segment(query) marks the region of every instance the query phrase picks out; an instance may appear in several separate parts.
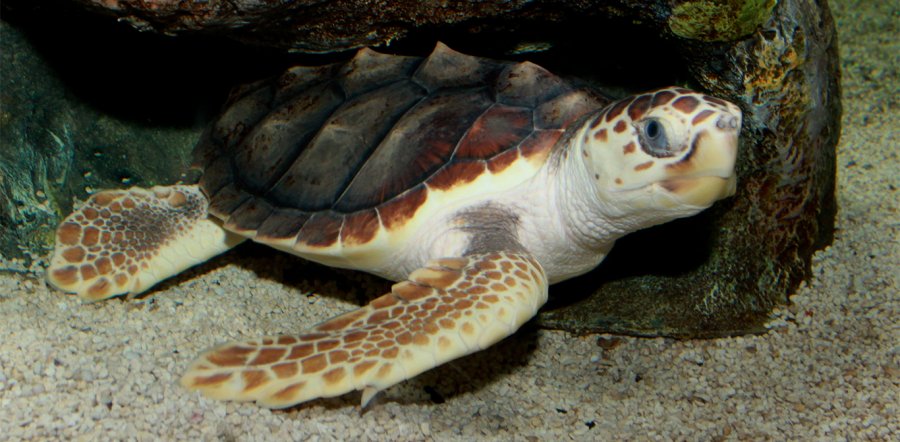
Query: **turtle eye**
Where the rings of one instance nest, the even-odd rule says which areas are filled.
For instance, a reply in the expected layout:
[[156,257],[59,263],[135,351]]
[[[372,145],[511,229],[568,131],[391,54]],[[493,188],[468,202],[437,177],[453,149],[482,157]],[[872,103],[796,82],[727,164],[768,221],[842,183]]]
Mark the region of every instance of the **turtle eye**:
[[666,157],[671,156],[675,153],[670,145],[666,132],[665,125],[656,119],[648,119],[642,125],[640,129],[641,145],[644,151],[650,155],[656,157]]

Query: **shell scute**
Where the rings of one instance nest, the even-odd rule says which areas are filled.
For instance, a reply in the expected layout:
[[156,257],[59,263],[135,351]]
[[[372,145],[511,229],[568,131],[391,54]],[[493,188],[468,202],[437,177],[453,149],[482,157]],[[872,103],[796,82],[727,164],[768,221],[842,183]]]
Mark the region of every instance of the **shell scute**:
[[606,104],[589,91],[577,89],[535,64],[496,61],[464,55],[439,44],[427,58],[393,56],[364,49],[349,61],[325,66],[292,68],[277,78],[236,89],[222,115],[201,138],[195,151],[195,164],[205,170],[199,184],[210,200],[210,213],[225,221],[225,226],[258,241],[297,250],[359,245],[373,241],[381,230],[394,231],[406,225],[424,206],[430,190],[444,191],[441,202],[466,197],[467,185],[483,174],[504,172],[514,163],[527,160],[532,166],[515,170],[527,173],[546,158],[566,127],[582,115]]

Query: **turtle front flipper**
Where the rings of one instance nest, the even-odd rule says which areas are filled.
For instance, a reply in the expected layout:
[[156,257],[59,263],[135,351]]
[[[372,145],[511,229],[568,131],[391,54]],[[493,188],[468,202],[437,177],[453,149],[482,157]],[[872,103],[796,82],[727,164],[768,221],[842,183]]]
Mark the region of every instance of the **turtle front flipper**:
[[410,274],[408,280],[394,285],[391,292],[372,301],[369,305],[319,324],[303,335],[273,337],[229,344],[210,350],[191,365],[181,382],[186,388],[200,390],[205,396],[227,400],[254,400],[264,406],[280,408],[317,398],[337,396],[355,390],[363,390],[362,406],[377,392],[441,364],[485,348],[512,334],[525,322],[534,316],[547,299],[548,283],[543,270],[534,258],[524,253],[497,252],[434,260]]
[[104,191],[94,195],[80,208],[68,216],[57,229],[56,247],[47,270],[47,279],[55,287],[93,301],[127,293],[133,295],[143,292],[159,282],[190,267],[222,253],[245,239],[228,232],[207,217],[208,201],[197,186],[159,186],[148,189],[136,188]]

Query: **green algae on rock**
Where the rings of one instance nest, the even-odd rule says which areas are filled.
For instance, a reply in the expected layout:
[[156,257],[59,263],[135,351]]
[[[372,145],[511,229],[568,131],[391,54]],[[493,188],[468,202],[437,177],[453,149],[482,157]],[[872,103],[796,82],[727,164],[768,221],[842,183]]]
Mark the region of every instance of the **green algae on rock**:
[[769,20],[772,11],[776,4],[776,0],[731,0],[727,1],[693,0],[683,0],[672,8],[672,13],[668,20],[668,25],[672,32],[679,37],[690,39],[708,41],[732,41],[747,36]]

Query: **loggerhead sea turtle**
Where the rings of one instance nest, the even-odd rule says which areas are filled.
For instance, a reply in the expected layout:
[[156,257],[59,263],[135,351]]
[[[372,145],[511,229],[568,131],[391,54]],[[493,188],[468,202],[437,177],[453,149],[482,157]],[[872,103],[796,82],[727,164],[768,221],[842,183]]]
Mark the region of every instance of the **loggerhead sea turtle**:
[[60,225],[47,279],[56,287],[91,300],[141,292],[168,277],[226,251],[247,238],[326,265],[362,270],[400,282],[368,305],[319,324],[301,335],[260,338],[213,348],[192,364],[181,383],[216,399],[253,400],[271,408],[363,389],[363,407],[376,392],[445,362],[482,349],[513,333],[547,301],[548,285],[590,271],[606,256],[616,239],[632,231],[695,214],[735,191],[734,165],[742,113],[733,104],[681,88],[667,88],[609,103],[533,64],[502,62],[462,55],[440,44],[427,59],[387,55],[363,49],[349,62],[319,67],[294,67],[278,78],[237,89],[221,117],[206,130],[195,150],[195,164],[204,171],[199,184],[103,191],[93,196]]

